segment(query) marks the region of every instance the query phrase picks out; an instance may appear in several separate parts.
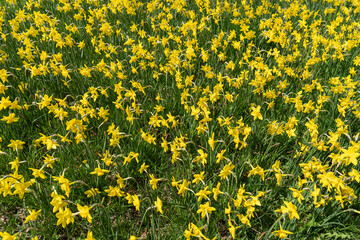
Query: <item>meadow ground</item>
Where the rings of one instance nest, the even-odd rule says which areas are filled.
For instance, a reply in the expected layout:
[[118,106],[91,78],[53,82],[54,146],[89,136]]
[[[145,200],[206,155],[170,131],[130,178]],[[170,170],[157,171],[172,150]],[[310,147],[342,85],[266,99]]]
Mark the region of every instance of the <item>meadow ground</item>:
[[290,1],[256,0],[228,1],[198,0],[1,0],[0,8],[0,238],[5,239],[232,239],[360,239],[359,165],[360,147],[360,98],[359,89],[360,59],[360,2],[356,0]]

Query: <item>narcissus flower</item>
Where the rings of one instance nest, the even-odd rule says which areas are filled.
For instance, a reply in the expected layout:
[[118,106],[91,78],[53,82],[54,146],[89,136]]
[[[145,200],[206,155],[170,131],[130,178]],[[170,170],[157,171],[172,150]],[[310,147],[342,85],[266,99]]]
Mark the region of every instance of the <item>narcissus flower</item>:
[[282,239],[286,238],[288,234],[293,234],[292,232],[282,229],[281,224],[280,226],[280,230],[274,231],[271,233],[275,235],[273,236],[276,236]]
[[30,221],[35,221],[40,214],[41,210],[41,208],[39,211],[33,210],[29,210],[30,215],[28,215],[25,219],[24,224]]
[[202,204],[201,203],[200,208],[197,212],[197,213],[201,213],[201,217],[204,218],[207,214],[212,213],[210,212],[217,210],[213,207],[210,207],[210,203],[208,201],[206,204]]
[[254,118],[255,121],[258,117],[260,120],[263,120],[263,117],[261,113],[260,112],[261,106],[256,106],[258,107],[251,107],[251,114]]
[[163,213],[162,207],[163,205],[161,199],[160,200],[157,196],[157,200],[155,201],[155,205],[157,209],[157,211],[161,213],[162,215]]

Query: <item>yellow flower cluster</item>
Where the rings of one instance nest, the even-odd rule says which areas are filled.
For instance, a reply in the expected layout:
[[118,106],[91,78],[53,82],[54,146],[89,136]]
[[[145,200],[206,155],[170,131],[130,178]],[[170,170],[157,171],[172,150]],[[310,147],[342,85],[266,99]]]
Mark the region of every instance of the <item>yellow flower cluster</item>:
[[[308,227],[302,219],[314,214],[312,210],[330,208],[334,211],[359,211],[349,207],[358,199],[360,176],[358,162],[360,155],[360,108],[359,87],[360,55],[358,49],[360,42],[360,3],[354,0],[293,1],[243,0],[212,1],[208,0],[29,0],[23,1],[7,0],[0,8],[0,193],[4,205],[13,202],[23,212],[11,232],[0,223],[0,238],[7,239],[60,237],[65,228],[69,238],[103,239],[108,238],[147,239],[150,229],[160,232],[153,238],[218,239],[225,237],[241,239],[266,236],[302,238],[297,226]],[[40,232],[43,221],[47,224],[45,233]],[[169,233],[162,229],[180,229]]]

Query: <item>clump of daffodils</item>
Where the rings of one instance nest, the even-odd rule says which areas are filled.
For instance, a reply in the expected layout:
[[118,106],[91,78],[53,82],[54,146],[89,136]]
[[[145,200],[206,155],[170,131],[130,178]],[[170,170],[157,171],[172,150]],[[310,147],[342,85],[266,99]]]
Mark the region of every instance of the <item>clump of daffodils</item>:
[[[0,190],[1,202],[13,209],[9,217],[14,224],[12,232],[0,225],[0,235],[3,239],[59,237],[64,230],[71,238],[101,239],[109,237],[109,233],[122,239],[144,239],[156,230],[163,238],[210,239],[221,237],[241,238],[245,236],[274,236],[279,238],[302,237],[298,229],[307,227],[306,222],[315,209],[359,213],[353,207],[358,197],[360,144],[358,127],[360,118],[359,85],[360,57],[358,53],[360,5],[355,1],[324,1],[310,4],[303,1],[268,1],[152,0],[147,2],[135,0],[6,0],[0,10],[0,153],[1,157]],[[125,231],[113,229],[120,226],[133,226]],[[46,229],[42,236],[42,223]],[[163,229],[175,229],[171,233]]]

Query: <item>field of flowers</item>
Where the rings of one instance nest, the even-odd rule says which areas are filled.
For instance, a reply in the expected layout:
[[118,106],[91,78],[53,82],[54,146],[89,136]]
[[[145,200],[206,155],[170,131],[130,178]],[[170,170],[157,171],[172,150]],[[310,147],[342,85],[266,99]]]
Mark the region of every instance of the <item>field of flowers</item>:
[[212,239],[360,239],[360,177],[358,161],[360,154],[360,0],[300,0],[296,1],[250,0],[150,0],[2,0],[0,7],[0,238],[5,239]]

